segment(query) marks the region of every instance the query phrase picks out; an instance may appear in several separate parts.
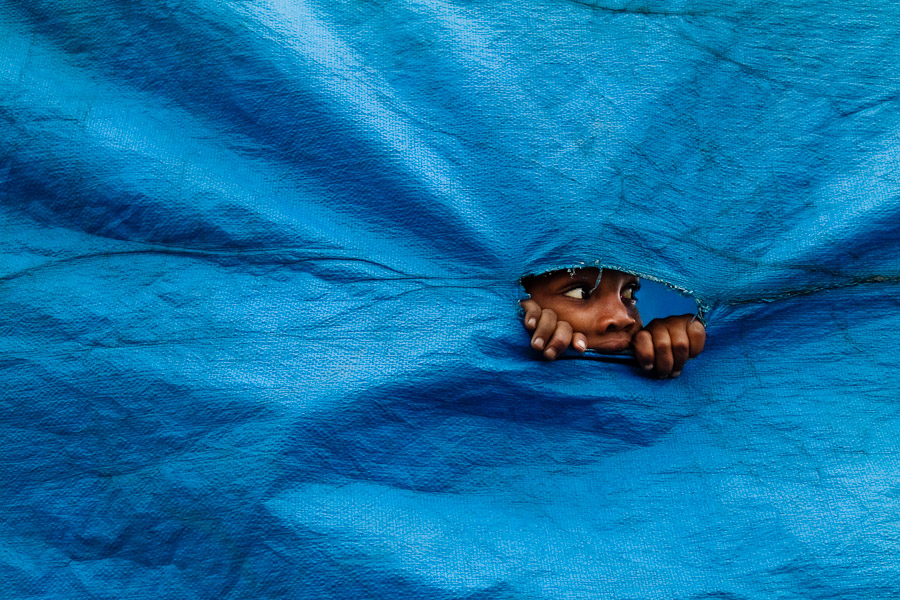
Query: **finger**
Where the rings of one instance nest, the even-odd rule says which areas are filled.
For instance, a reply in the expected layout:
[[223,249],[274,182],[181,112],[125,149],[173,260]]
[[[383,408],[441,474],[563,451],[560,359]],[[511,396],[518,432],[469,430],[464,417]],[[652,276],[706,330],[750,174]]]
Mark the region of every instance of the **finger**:
[[670,336],[673,361],[671,376],[676,377],[680,374],[690,354],[690,342],[687,330],[680,322],[678,325],[668,330]]
[[565,321],[558,321],[557,326],[544,352],[544,356],[549,360],[553,360],[563,353],[568,347],[572,339],[573,331],[571,325]]
[[657,328],[653,334],[653,343],[655,359],[654,370],[654,374],[660,378],[666,378],[672,371],[674,360],[672,352],[671,339],[666,328]]
[[525,327],[529,330],[534,330],[536,327],[541,314],[541,309],[537,302],[531,299],[527,299],[520,302],[520,306],[524,309],[525,312],[523,320]]
[[688,326],[687,331],[690,342],[690,357],[695,358],[704,350],[706,334],[704,325],[698,320],[694,320]]
[[531,344],[534,349],[539,350],[543,350],[547,341],[556,329],[557,321],[556,313],[552,310],[544,308],[541,312],[536,329],[533,335]]
[[652,369],[654,365],[654,355],[653,338],[649,331],[645,330],[640,330],[632,339],[632,346],[636,358],[642,369],[648,371]]
[[581,333],[573,333],[572,346],[578,351],[583,353],[587,348],[587,340],[585,335]]

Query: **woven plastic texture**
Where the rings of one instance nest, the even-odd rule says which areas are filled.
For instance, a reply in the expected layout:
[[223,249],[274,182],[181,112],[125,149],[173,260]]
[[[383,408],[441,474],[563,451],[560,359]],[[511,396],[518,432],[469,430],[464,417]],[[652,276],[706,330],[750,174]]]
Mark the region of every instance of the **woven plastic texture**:
[[[876,599],[900,597],[900,377],[896,353],[900,313],[900,4],[886,1],[426,0],[0,0],[0,585],[4,599],[181,599]],[[584,263],[623,268],[695,294],[708,318],[708,347],[677,380],[651,381],[626,364],[534,360],[517,309],[519,276]]]

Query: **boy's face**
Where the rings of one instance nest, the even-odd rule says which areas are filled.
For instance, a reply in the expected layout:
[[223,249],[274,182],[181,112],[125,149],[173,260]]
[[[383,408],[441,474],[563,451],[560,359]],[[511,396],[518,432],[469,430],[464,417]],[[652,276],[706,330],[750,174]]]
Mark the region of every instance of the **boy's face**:
[[636,304],[635,292],[639,289],[638,277],[622,272],[604,268],[598,284],[597,279],[601,272],[596,268],[555,271],[547,274],[529,278],[524,282],[525,289],[541,308],[554,310],[559,320],[568,322],[574,331],[583,333],[587,339],[587,348],[607,352],[621,352],[628,349],[632,337],[643,326]]

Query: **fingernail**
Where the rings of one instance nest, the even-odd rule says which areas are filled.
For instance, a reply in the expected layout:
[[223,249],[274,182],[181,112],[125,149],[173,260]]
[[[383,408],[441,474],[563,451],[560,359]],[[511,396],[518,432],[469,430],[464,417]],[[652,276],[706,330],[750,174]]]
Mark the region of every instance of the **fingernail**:
[[641,365],[641,367],[642,369],[648,371],[652,369],[653,368],[653,364],[651,363],[645,363]]
[[681,371],[674,371],[673,373],[672,371],[671,377],[678,377],[681,373]]
[[556,358],[555,357],[557,353],[556,349],[552,348],[550,348],[545,351],[545,356],[550,359]]
[[544,341],[542,338],[538,337],[533,340],[532,344],[535,348],[540,349],[542,349],[544,345]]
[[535,327],[536,323],[536,319],[534,318],[529,318],[527,322],[527,326],[530,327]]
[[579,350],[583,350],[582,351],[586,349],[586,345],[585,341],[581,340],[577,340],[575,343],[575,347]]

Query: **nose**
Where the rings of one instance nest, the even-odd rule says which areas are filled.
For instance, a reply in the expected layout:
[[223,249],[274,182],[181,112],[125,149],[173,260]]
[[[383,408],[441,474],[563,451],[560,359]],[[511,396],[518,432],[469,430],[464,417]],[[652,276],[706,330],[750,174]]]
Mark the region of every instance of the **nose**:
[[617,292],[604,299],[599,307],[596,325],[598,333],[612,333],[622,331],[630,332],[634,327],[637,321],[621,300]]

